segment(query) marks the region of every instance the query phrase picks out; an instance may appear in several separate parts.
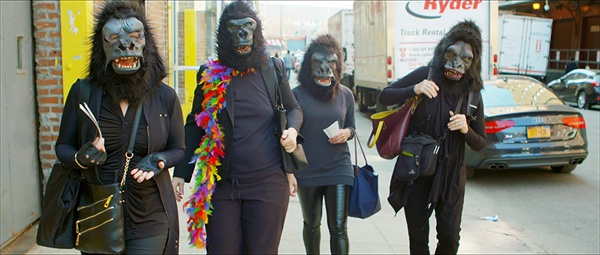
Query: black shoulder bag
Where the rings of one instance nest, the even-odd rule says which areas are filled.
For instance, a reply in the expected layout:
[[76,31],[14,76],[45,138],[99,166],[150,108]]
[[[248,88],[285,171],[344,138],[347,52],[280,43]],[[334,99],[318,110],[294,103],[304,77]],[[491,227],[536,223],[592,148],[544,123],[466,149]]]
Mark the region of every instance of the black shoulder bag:
[[[447,127],[439,139],[435,139],[427,134],[421,133],[417,133],[406,136],[401,143],[401,152],[396,163],[393,174],[394,178],[400,180],[409,181],[410,185],[417,178],[421,176],[433,176],[437,168],[439,161],[438,156],[441,145],[450,131]],[[463,96],[461,96],[454,112],[458,115],[463,101]]]
[[[42,202],[42,211],[38,226],[36,238],[36,243],[41,246],[56,248],[73,249],[75,240],[75,207],[77,206],[79,191],[82,175],[80,170],[68,167],[57,160],[53,165],[50,176],[48,180]],[[89,102],[90,94],[91,89],[87,79],[80,79],[80,89],[78,97],[78,103]],[[78,133],[79,141],[81,138],[83,121],[85,118],[80,111],[77,111]]]
[[[272,57],[269,62],[269,67],[273,69],[273,74],[275,81],[275,101],[271,96],[271,100],[274,106],[276,116],[277,120],[277,129],[276,133],[280,138],[283,131],[287,129],[287,121],[286,110],[283,104],[282,99],[279,81],[277,75],[277,71],[274,63],[274,59]],[[292,153],[288,153],[281,145],[280,147],[282,158],[283,165],[283,169],[288,173],[295,173],[307,167],[308,162],[303,149],[302,145],[298,142],[296,149]],[[266,79],[265,82],[269,87],[269,84]],[[302,137],[299,132],[297,136]],[[269,78],[267,76],[265,79]]]
[[124,223],[123,207],[124,199],[124,187],[126,180],[126,176],[129,170],[129,163],[133,156],[133,150],[142,111],[142,104],[140,104],[137,109],[132,131],[130,137],[128,149],[125,155],[126,160],[124,165],[123,174],[120,183],[116,183],[107,185],[98,185],[82,182],[81,187],[81,192],[77,212],[75,248],[85,253],[106,254],[119,254],[125,252]]

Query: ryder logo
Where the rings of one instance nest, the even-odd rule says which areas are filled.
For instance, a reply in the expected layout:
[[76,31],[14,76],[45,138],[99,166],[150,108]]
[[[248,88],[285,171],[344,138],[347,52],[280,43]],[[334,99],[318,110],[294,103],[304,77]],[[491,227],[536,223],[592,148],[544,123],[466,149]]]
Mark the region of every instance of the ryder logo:
[[422,1],[411,1],[407,2],[405,8],[408,13],[418,18],[427,19],[434,19],[441,18],[444,13],[449,10],[476,10],[483,1],[484,0],[426,0]]

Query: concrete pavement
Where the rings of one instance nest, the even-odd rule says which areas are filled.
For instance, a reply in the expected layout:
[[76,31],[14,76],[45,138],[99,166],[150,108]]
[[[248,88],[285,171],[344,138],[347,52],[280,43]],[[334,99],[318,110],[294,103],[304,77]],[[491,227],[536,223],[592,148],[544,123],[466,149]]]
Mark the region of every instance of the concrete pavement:
[[[405,254],[409,252],[408,245],[408,235],[402,210],[395,217],[393,210],[386,200],[388,192],[387,188],[391,172],[378,166],[389,165],[389,161],[369,156],[369,162],[380,173],[380,193],[382,204],[382,211],[367,219],[350,218],[348,224],[351,254]],[[460,254],[521,254],[544,253],[544,251],[529,243],[526,236],[514,229],[501,218],[496,222],[481,219],[482,216],[492,215],[486,208],[480,208],[476,201],[470,201],[467,191],[461,234]],[[292,197],[290,201],[287,217],[279,250],[281,254],[300,254],[304,253],[302,237],[302,219],[300,206],[297,197]],[[4,249],[1,254],[79,254],[77,250],[54,249],[39,246],[35,244],[36,224]],[[180,241],[181,245],[180,254],[205,254],[207,251],[190,248],[187,244],[186,215],[180,210],[180,218],[181,232]],[[321,252],[329,255],[329,236],[324,218],[321,229],[322,235]],[[435,246],[435,231],[431,231],[430,238],[431,247]],[[431,220],[431,229],[435,230],[435,221]]]

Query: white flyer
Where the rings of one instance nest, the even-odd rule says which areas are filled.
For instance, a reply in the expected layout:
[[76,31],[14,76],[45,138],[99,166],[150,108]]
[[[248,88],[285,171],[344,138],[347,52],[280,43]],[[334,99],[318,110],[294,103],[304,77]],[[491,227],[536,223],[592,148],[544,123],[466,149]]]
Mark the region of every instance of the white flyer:
[[340,132],[340,130],[339,126],[338,121],[336,121],[333,123],[328,127],[324,129],[323,130],[328,137],[329,138],[333,137],[334,136]]

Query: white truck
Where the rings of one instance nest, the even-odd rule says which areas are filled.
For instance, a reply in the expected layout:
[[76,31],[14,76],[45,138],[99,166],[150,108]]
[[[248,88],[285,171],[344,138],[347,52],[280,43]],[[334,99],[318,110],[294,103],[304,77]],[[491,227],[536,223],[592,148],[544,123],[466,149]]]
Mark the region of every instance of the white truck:
[[354,15],[355,73],[354,79],[356,97],[360,111],[364,111],[373,106],[379,111],[387,109],[377,103],[379,92],[388,85],[420,66],[427,65],[431,59],[435,48],[440,40],[452,26],[465,19],[474,20],[481,29],[483,38],[482,75],[484,79],[489,79],[494,73],[497,58],[498,2],[485,0],[428,0],[406,1],[354,1],[353,7]]
[[499,39],[499,62],[498,67],[499,73],[516,74],[531,76],[541,79],[545,78],[549,59],[550,43],[552,28],[552,19],[527,16],[515,15],[505,12],[500,12],[498,21],[500,38]]
[[342,83],[351,89],[354,87],[354,19],[352,10],[343,9],[332,15],[328,20],[328,31],[338,42],[342,48],[344,56],[344,69]]

